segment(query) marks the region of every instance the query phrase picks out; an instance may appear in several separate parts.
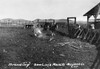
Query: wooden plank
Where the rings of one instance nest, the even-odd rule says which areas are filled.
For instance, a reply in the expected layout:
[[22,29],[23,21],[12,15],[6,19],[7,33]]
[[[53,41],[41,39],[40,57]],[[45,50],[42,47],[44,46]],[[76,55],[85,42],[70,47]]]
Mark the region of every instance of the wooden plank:
[[95,32],[93,33],[95,33],[93,37],[90,41],[90,44],[92,44],[94,39],[95,39],[97,33]]

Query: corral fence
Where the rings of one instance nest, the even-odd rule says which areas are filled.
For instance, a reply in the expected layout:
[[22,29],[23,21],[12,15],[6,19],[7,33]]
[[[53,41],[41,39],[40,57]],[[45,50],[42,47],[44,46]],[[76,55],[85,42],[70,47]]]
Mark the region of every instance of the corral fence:
[[[77,25],[75,20],[74,24],[70,24],[69,20],[73,18],[74,19],[76,20],[76,18],[72,17],[69,18],[67,18],[68,34],[68,36],[71,38],[78,39],[82,41],[87,42],[94,45],[98,46],[100,43],[100,29],[97,29],[91,27],[93,26],[89,26],[87,25],[86,27],[78,25],[78,23]],[[95,28],[99,27],[95,25],[97,27]],[[99,24],[99,23],[98,22],[98,24]]]

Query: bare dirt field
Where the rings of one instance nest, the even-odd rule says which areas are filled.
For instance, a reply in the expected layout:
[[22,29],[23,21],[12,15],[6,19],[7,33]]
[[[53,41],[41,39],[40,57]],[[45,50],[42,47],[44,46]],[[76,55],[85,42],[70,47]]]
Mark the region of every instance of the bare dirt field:
[[[31,29],[24,29],[20,27],[14,27],[8,28],[10,27],[4,27],[6,28],[1,27],[0,30],[0,69],[89,69],[89,68],[92,64],[96,56],[97,51],[95,50],[95,46],[92,45],[86,46],[83,42],[84,45],[85,46],[80,48],[80,44],[83,44],[78,40],[70,39],[70,38],[56,34],[56,35],[52,41],[41,39],[38,38],[33,35],[33,30]],[[77,63],[76,66],[72,66],[72,64],[74,64]],[[26,64],[29,64],[29,66],[24,65]]]

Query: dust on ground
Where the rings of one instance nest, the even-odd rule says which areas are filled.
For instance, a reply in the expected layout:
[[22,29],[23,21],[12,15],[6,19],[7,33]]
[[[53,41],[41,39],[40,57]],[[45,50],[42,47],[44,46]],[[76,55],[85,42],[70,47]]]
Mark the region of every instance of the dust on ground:
[[[56,35],[52,41],[41,39],[38,38],[33,35],[33,30],[31,29],[15,28],[11,27],[13,28],[0,28],[0,68],[3,69],[44,69],[75,69],[70,67],[72,66],[65,65],[67,66],[39,66],[34,66],[34,63],[40,64],[42,63],[46,64],[61,63],[66,63],[64,64],[71,63],[84,63],[84,65],[82,66],[78,66],[77,69],[88,69],[91,65],[93,62],[93,61],[95,58],[97,51],[95,50],[95,46],[84,42],[80,42],[80,41],[75,39],[71,39],[67,37],[56,34]],[[28,67],[22,66],[8,66],[9,63],[18,64],[18,63],[22,63],[24,62],[31,63]]]

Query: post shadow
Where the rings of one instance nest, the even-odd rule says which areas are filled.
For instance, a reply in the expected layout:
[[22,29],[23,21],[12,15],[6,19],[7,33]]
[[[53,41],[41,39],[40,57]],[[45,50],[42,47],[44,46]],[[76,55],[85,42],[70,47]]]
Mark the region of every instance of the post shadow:
[[96,46],[96,48],[97,52],[98,50],[97,55],[93,63],[90,68],[91,69],[100,69],[98,68],[100,64],[100,44]]

